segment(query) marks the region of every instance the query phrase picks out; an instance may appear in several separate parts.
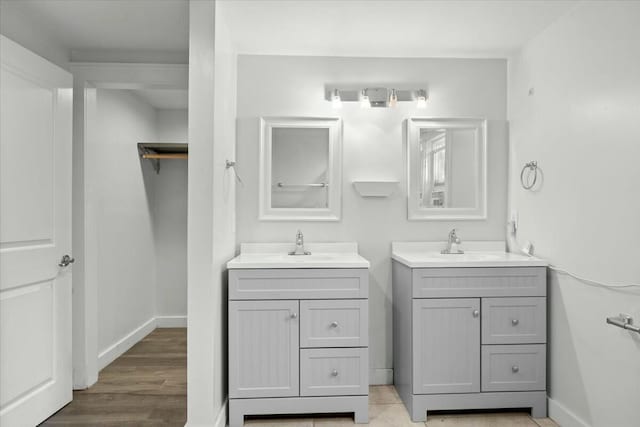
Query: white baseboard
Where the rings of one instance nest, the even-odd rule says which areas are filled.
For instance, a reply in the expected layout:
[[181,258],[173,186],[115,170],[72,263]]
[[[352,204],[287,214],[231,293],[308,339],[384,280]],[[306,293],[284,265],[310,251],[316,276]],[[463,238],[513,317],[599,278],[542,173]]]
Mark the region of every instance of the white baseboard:
[[369,381],[370,385],[388,385],[393,384],[393,369],[381,368],[377,368],[375,369],[371,369],[369,373]]
[[121,339],[103,351],[98,356],[98,370],[101,370],[112,362],[124,353],[150,333],[156,328],[156,321],[155,317],[150,319]]
[[549,418],[553,419],[559,426],[564,427],[591,427],[590,425],[581,419],[575,414],[568,409],[563,405],[556,401],[548,397],[548,410]]
[[187,328],[187,315],[179,315],[177,316],[155,316],[156,322],[156,328]]
[[228,397],[224,402],[219,412],[215,422],[214,427],[226,427],[227,423]]

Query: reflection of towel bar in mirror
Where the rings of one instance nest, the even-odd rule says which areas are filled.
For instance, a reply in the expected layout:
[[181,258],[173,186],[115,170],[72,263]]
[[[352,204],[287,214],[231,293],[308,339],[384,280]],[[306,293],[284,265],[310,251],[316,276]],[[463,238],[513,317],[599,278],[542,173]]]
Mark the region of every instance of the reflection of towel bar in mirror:
[[289,187],[328,187],[329,185],[330,184],[324,182],[322,183],[299,184],[287,184],[280,182],[279,182],[275,185],[280,188]]

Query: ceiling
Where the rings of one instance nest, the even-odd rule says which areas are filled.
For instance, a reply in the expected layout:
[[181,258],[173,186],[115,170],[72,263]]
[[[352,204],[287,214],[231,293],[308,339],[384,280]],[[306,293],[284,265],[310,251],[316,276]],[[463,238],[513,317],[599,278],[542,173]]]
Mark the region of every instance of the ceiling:
[[[448,57],[507,57],[576,4],[576,0],[447,0],[219,0],[223,18],[240,53],[256,54],[397,57],[443,56]],[[153,53],[179,52],[186,61],[188,50],[188,0],[1,0],[3,14],[20,14],[44,30],[72,53],[72,60],[117,60],[120,54],[128,62],[140,52],[146,53],[146,58],[167,58]]]
[[300,1],[280,0],[236,0],[222,2],[224,16],[239,52],[253,54],[400,57],[508,57],[575,5],[577,1],[509,0],[494,1],[478,0],[455,1],[399,0],[304,0]]
[[106,51],[139,51],[186,52],[188,48],[188,19],[189,5],[188,0],[7,0],[0,0],[2,4],[2,13],[21,15],[53,37],[58,43],[71,51],[87,52]]

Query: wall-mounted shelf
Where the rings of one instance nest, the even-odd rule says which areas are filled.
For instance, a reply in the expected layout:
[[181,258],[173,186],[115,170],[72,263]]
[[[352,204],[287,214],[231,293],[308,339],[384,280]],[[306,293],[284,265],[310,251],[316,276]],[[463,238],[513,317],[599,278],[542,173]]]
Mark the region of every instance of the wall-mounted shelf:
[[156,172],[159,173],[160,167],[160,159],[188,159],[188,143],[160,143],[142,142],[138,144],[138,150],[140,155],[143,159],[147,159],[151,161]]
[[389,197],[397,189],[398,185],[398,181],[353,181],[353,185],[357,192],[363,197],[373,197],[380,198]]

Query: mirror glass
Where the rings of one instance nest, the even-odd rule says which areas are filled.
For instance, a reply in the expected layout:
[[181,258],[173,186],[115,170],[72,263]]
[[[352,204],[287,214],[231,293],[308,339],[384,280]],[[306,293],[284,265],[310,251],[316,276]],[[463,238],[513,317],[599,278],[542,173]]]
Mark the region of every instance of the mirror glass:
[[409,219],[481,219],[486,217],[485,138],[485,121],[470,119],[409,119],[407,131],[408,143],[409,199]]
[[328,192],[327,177],[329,162],[329,129],[323,128],[272,128],[272,135],[271,208],[328,208]]
[[330,221],[339,219],[341,194],[341,121],[336,118],[283,118],[262,118],[261,149],[260,220],[305,220]]

